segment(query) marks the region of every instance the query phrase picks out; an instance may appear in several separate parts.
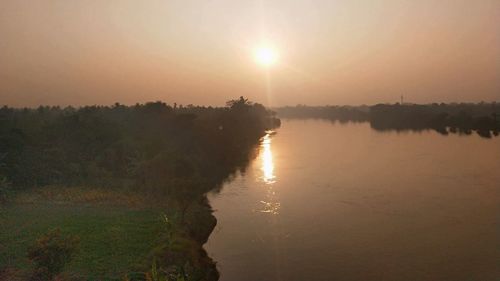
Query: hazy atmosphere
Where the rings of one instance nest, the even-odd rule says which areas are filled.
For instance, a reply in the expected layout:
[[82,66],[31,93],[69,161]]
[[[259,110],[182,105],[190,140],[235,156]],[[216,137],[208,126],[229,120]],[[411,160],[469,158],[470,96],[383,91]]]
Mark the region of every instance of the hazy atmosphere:
[[0,0],[0,281],[442,281],[500,281],[500,239],[500,0],[315,0],[239,0]]
[[[203,1],[32,1],[2,0],[0,5],[0,104],[14,106],[111,104],[117,101],[126,104],[156,100],[186,104],[223,105],[228,96],[243,95],[254,101],[273,106],[304,104],[369,104],[398,101],[402,94],[407,101],[417,103],[498,101],[500,97],[500,1],[468,1],[456,0],[434,1],[336,1],[332,0],[310,1],[237,1],[225,0]],[[265,68],[254,61],[256,55],[274,64]],[[263,53],[255,53],[263,46],[267,46]]]

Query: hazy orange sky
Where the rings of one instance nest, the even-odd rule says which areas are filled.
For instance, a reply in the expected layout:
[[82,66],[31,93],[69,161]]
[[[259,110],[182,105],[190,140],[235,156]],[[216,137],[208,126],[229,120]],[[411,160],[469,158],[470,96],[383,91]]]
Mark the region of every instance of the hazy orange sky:
[[[500,0],[476,0],[354,1],[318,0],[239,1],[235,0],[164,1],[42,0],[0,0],[0,104],[15,106],[107,104],[118,102],[127,104],[158,100],[188,104],[222,105],[227,99],[244,95],[255,101],[274,106],[302,104],[367,104],[398,101],[401,94],[410,102],[500,101]],[[271,45],[279,55],[278,62],[268,69],[254,62],[254,51],[260,45]]]

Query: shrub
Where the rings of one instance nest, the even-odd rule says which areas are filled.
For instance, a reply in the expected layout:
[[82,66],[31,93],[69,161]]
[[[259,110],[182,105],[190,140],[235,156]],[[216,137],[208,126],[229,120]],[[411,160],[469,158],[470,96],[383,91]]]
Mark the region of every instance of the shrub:
[[28,253],[28,258],[34,263],[35,267],[32,280],[40,281],[51,280],[62,271],[65,265],[70,262],[71,259],[77,250],[79,243],[79,238],[76,236],[62,236],[60,229],[55,229],[41,236],[32,247],[29,248]]

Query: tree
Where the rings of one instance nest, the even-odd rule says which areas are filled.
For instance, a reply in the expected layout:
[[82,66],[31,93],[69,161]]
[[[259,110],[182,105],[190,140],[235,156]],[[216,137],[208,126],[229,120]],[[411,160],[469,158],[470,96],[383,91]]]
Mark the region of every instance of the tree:
[[230,100],[225,104],[229,107],[234,110],[239,110],[248,109],[253,104],[247,99],[246,99],[242,96],[241,95],[239,99],[231,100]]

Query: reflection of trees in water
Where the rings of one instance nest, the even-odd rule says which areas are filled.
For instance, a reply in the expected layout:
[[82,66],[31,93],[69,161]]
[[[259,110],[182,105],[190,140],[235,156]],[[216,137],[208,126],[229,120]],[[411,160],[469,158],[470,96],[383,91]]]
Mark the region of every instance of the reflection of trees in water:
[[370,123],[372,128],[381,131],[393,130],[402,131],[406,130],[419,131],[432,129],[441,134],[446,135],[450,133],[456,133],[465,135],[469,135],[475,132],[482,137],[489,138],[493,135],[498,135],[500,128],[500,120],[497,120],[497,111],[500,112],[500,106],[493,104],[486,105],[482,104],[472,105],[438,105],[377,105],[370,108]]
[[259,203],[259,207],[255,211],[264,213],[277,214],[281,206],[278,201],[277,194],[274,188],[274,184],[276,181],[276,176],[274,173],[274,164],[271,144],[272,140],[271,139],[275,132],[276,131],[268,131],[265,136],[261,138],[260,143],[256,143],[250,150],[249,148],[248,156],[238,167],[235,172],[231,173],[225,180],[218,184],[216,188],[211,191],[217,193],[222,190],[224,183],[231,181],[236,177],[240,175],[245,175],[250,162],[258,158],[260,159],[260,170],[262,174],[258,178],[263,186],[261,187],[266,189],[265,196]]
[[414,131],[433,130],[443,135],[447,135],[453,133],[465,135],[469,135],[475,132],[482,137],[489,138],[493,136],[497,136],[500,132],[500,104],[494,103],[479,103],[477,104],[431,104],[427,105],[405,104],[380,104],[373,106],[361,106],[357,107],[347,106],[332,106],[316,107],[302,106],[278,108],[277,111],[281,117],[290,118],[320,118],[342,123],[351,122],[369,122],[372,128],[378,131]]

